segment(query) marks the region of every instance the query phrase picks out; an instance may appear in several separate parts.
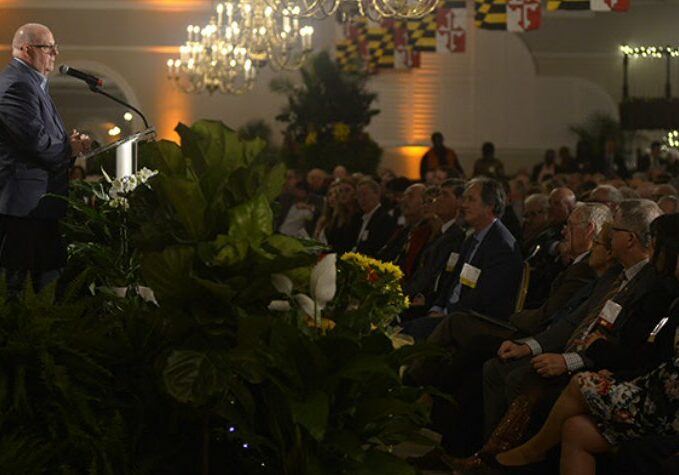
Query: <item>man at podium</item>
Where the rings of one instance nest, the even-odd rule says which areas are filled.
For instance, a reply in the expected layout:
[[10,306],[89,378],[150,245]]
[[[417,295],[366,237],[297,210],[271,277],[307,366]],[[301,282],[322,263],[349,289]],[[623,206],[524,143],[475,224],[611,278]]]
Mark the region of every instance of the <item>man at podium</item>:
[[58,221],[66,214],[66,201],[44,195],[48,194],[67,195],[69,171],[75,156],[90,149],[90,138],[75,131],[69,136],[49,94],[47,75],[53,71],[59,50],[52,33],[45,25],[27,24],[18,29],[12,40],[12,58],[9,64],[0,74],[0,266],[6,274],[10,288],[19,289],[27,275],[31,276],[34,287],[39,290],[58,277],[66,261],[66,253]]

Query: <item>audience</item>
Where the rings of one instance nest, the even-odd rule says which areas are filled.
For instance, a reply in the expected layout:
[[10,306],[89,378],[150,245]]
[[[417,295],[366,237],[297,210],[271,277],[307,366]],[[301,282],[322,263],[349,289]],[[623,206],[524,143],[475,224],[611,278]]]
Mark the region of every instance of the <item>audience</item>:
[[[675,329],[679,321],[679,274],[675,259],[679,249],[678,161],[655,143],[630,171],[614,152],[592,163],[595,153],[584,143],[578,144],[576,160],[566,148],[546,151],[544,162],[508,178],[489,141],[482,146],[482,157],[474,163],[474,180],[449,177],[465,176],[456,156],[443,145],[443,136],[432,135],[432,147],[422,159],[422,184],[383,170],[377,178],[355,173],[338,164],[330,177],[324,170],[290,171],[278,203],[276,230],[292,236],[317,239],[334,252],[354,251],[395,263],[404,272],[403,287],[412,305],[401,317],[405,333],[443,349],[445,355],[415,360],[404,373],[405,383],[433,387],[432,428],[443,435],[441,447],[412,462],[423,468],[454,469],[456,474],[478,469],[514,473],[514,465],[537,464],[531,473],[557,473],[547,451],[561,443],[561,473],[594,473],[594,463],[606,473],[662,473],[663,467],[679,467],[679,430],[663,424],[662,417],[679,417],[675,397],[656,388],[661,376],[679,377],[672,356]],[[640,394],[652,401],[669,401],[661,414],[635,402],[625,425],[616,418],[630,394]],[[535,437],[512,451],[532,433]]]

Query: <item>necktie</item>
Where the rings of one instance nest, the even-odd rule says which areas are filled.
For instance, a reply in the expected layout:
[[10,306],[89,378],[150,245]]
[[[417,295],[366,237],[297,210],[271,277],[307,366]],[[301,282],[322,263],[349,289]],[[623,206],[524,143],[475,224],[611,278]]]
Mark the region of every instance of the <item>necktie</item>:
[[621,272],[611,286],[609,290],[599,303],[592,310],[578,325],[571,335],[566,346],[566,352],[581,350],[580,344],[589,334],[594,327],[598,319],[600,313],[607,301],[614,298],[619,295],[622,295],[627,287],[621,288],[626,279],[625,273]]
[[[460,276],[458,275],[456,279],[456,285],[455,285],[447,306],[448,309],[459,301],[461,293],[461,289]],[[463,260],[463,265],[470,262],[477,247],[479,243],[477,239],[473,235],[468,247],[465,253]]]

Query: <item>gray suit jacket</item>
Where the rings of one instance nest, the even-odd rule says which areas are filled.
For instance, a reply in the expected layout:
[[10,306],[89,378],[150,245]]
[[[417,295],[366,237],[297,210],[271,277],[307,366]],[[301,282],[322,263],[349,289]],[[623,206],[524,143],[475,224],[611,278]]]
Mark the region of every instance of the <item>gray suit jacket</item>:
[[48,93],[41,88],[41,74],[17,60],[12,60],[0,76],[0,214],[21,217],[29,216],[44,219],[58,219],[66,213],[66,201],[54,198],[46,198],[45,193],[67,195],[68,186],[68,172],[72,163],[70,141],[63,124]]

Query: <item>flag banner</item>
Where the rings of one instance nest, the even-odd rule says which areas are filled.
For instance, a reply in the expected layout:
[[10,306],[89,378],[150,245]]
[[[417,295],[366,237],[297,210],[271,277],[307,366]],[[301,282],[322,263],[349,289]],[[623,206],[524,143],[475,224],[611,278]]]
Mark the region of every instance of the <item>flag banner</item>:
[[368,50],[369,58],[369,71],[373,71],[376,69],[387,69],[394,68],[394,43],[392,29],[387,28],[383,25],[378,23],[370,22],[367,29]]
[[417,20],[409,20],[406,22],[408,31],[409,40],[416,50],[420,52],[436,52],[436,33],[437,27],[435,14],[431,14]]
[[335,45],[336,60],[341,69],[345,72],[357,72],[361,70],[365,70],[369,67],[370,57],[368,43],[368,22],[366,18],[353,18],[346,22],[336,24],[336,35],[337,39]]
[[547,5],[547,11],[555,11],[559,10],[568,11],[575,11],[590,10],[590,0],[548,0]]
[[420,67],[420,62],[421,54],[415,47],[409,36],[409,32],[406,21],[401,20],[387,19],[382,22],[384,27],[392,31],[394,44],[394,69],[407,69],[416,67]]
[[507,26],[507,7],[506,0],[475,0],[475,24],[478,28],[492,30],[506,30]]
[[591,0],[591,10],[596,11],[603,11],[624,12],[628,11],[630,7],[630,0]]
[[467,14],[466,5],[464,0],[458,1],[446,1],[436,12],[437,31],[436,38],[436,52],[465,52],[466,48],[466,36]]
[[542,8],[541,0],[508,0],[507,5],[507,30],[513,32],[522,32],[536,30],[541,26]]

